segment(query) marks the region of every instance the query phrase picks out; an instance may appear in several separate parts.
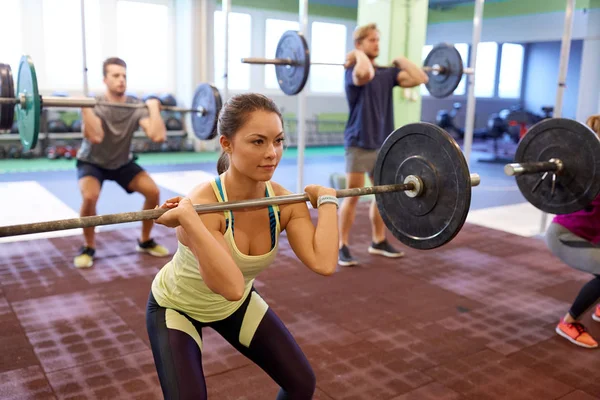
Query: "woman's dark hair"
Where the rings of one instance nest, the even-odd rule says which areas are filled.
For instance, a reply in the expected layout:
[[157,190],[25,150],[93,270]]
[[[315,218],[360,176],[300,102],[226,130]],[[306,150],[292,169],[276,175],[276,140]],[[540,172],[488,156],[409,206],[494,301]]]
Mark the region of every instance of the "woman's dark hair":
[[[246,122],[248,115],[255,111],[264,111],[276,113],[281,120],[283,125],[283,119],[280,111],[276,104],[270,99],[262,94],[254,93],[246,93],[233,96],[225,103],[220,112],[218,119],[217,132],[231,141],[237,132]],[[219,175],[226,171],[229,166],[229,156],[224,152],[222,152],[217,162],[217,171]]]

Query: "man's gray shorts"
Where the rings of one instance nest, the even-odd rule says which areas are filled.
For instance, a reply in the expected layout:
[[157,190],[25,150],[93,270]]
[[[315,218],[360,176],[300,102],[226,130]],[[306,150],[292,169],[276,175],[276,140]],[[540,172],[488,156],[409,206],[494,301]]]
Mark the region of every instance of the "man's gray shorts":
[[374,149],[364,149],[356,147],[348,147],[345,149],[346,171],[348,173],[367,173],[371,175],[373,174],[374,169],[378,153],[378,150]]

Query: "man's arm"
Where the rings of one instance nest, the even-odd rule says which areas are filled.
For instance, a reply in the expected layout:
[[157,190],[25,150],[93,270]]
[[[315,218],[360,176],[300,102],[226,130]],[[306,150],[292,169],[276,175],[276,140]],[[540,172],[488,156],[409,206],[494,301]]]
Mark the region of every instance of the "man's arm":
[[396,78],[398,84],[402,87],[408,88],[418,86],[427,83],[429,79],[427,75],[424,71],[411,61],[404,57],[400,56],[393,61],[393,65],[401,69]]
[[354,50],[354,55],[356,62],[355,66],[353,71],[352,78],[354,85],[358,86],[362,86],[370,82],[374,78],[375,74],[375,70],[372,62],[364,52],[360,50]]
[[94,144],[98,144],[102,142],[104,138],[104,131],[102,125],[102,121],[94,112],[92,108],[82,108],[82,126],[83,136],[90,142]]
[[140,119],[139,124],[149,138],[154,142],[164,142],[166,138],[166,128],[160,112],[160,101],[152,98],[147,100],[146,104],[149,111],[149,117],[147,117]]

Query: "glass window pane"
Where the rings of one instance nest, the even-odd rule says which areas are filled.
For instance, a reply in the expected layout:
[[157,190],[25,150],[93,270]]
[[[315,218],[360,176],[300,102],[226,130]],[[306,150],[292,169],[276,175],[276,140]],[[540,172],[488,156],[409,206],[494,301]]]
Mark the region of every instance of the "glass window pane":
[[508,98],[519,98],[521,95],[521,91],[522,73],[524,57],[524,47],[519,44],[504,43],[502,47],[501,61],[499,83],[499,97]]
[[[469,45],[465,43],[456,43],[455,47],[461,56],[463,63],[463,67],[466,68],[468,67],[468,57]],[[454,95],[466,95],[466,75],[463,74],[462,78],[459,84],[454,92]]]
[[[251,56],[251,38],[252,34],[251,25],[251,18],[250,14],[229,12],[228,71],[228,88],[236,90],[246,90],[250,88],[250,65],[242,63],[240,59]],[[224,20],[224,13],[218,9],[214,15],[214,77],[216,86],[220,88],[224,88],[224,45],[225,41]]]
[[[275,55],[278,42],[284,32],[291,30],[296,31],[299,29],[299,25],[298,21],[294,21],[275,19],[266,19],[265,28],[265,58],[275,58]],[[269,89],[279,89],[279,84],[278,86],[275,70],[275,66],[271,65],[264,65],[265,87]]]
[[[72,90],[81,89],[83,84],[83,75],[81,21],[81,12],[79,0],[42,0],[42,17],[43,21],[45,64],[44,72],[38,70],[40,88],[50,88],[58,90]],[[74,23],[65,23],[65,21],[77,21]]]
[[104,60],[102,52],[102,33],[100,15],[100,7],[99,0],[85,0],[84,6],[85,16],[86,53],[88,85],[90,93],[95,92],[99,92],[104,90],[102,64]]
[[[311,62],[319,62],[344,63],[346,54],[346,47],[347,29],[345,25],[332,23],[317,22],[313,22],[311,36]],[[322,65],[313,65],[310,70],[310,91],[317,92],[344,93],[344,66]]]
[[0,37],[5,39],[0,39],[0,62],[6,63],[11,66],[13,77],[15,81],[15,91],[19,62],[20,58],[23,54],[21,28],[21,0],[3,2],[1,7],[2,21],[0,24]]
[[475,94],[475,97],[493,97],[494,95],[498,46],[496,42],[482,42],[478,44],[477,52],[475,86],[474,90]]
[[172,90],[172,74],[170,73],[171,47],[169,31],[169,11],[166,5],[119,0],[117,4],[117,56],[123,59],[127,64],[127,71],[128,91],[140,91],[146,93],[152,91],[160,92]]
[[[421,65],[423,65],[425,60],[427,56],[431,51],[433,47],[433,45],[425,45],[422,50],[422,61]],[[425,96],[429,96],[429,92],[424,84],[420,85],[420,89],[421,95]]]

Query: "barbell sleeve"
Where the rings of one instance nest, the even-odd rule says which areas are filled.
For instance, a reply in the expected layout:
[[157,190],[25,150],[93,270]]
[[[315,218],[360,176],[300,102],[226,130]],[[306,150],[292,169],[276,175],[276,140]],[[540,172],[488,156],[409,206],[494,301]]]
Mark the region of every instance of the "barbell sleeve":
[[527,174],[531,174],[545,172],[559,172],[562,168],[562,162],[559,160],[552,160],[545,162],[535,162],[513,163],[505,165],[504,170],[505,174],[509,176],[515,176]]
[[293,60],[289,59],[271,59],[255,57],[252,57],[248,58],[242,58],[242,63],[252,64],[269,65],[289,65],[291,66],[296,64]]

